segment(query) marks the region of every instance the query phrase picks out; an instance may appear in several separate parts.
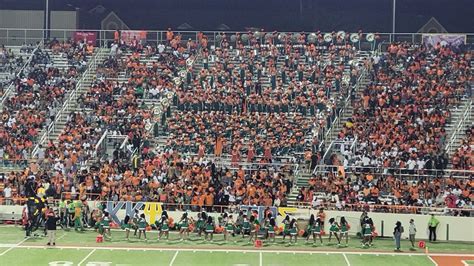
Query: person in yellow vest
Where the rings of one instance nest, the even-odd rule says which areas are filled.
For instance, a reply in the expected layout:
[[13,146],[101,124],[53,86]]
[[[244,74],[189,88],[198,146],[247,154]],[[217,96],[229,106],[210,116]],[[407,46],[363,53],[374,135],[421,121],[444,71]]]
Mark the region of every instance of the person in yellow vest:
[[429,235],[429,239],[430,243],[432,240],[433,242],[436,241],[436,231],[438,224],[439,226],[440,221],[436,218],[434,214],[432,214],[430,219],[428,222]]
[[134,153],[132,157],[132,167],[135,175],[138,171],[139,165],[139,158],[138,153]]
[[81,201],[77,200],[73,202],[75,207],[74,212],[74,227],[76,231],[81,230],[79,231],[84,231],[84,229],[82,225],[82,205]]

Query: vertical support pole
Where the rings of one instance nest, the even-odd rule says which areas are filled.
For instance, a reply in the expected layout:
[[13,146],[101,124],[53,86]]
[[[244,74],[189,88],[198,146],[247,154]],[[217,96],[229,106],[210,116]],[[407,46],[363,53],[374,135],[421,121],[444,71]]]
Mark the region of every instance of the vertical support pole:
[[446,241],[449,241],[449,224],[446,224]]
[[384,237],[384,222],[382,219],[381,224],[381,237]]
[[392,15],[392,33],[395,34],[396,28],[396,0],[393,0]]

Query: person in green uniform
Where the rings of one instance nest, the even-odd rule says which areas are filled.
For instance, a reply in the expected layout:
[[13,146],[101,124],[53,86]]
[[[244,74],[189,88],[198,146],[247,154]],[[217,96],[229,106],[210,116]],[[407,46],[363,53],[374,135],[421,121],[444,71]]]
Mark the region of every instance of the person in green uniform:
[[367,247],[371,245],[372,230],[372,226],[370,222],[370,218],[366,217],[365,217],[363,221],[362,227],[363,237],[362,245],[365,247]]
[[74,201],[74,219],[73,217],[74,223],[74,227],[76,231],[84,231],[84,229],[82,223],[82,202],[78,200]]
[[297,239],[298,231],[296,219],[293,218],[290,223],[289,226],[290,241],[289,243],[291,246],[292,240],[294,237],[294,241],[295,245],[297,243]]
[[68,220],[67,222],[69,227],[73,226],[75,211],[75,205],[73,201],[72,201],[68,204],[67,205],[67,216]]
[[234,235],[234,225],[233,216],[226,213],[225,212],[223,219],[224,217],[224,240],[227,241],[229,237],[229,234]]
[[308,231],[307,242],[312,234],[313,238],[313,244],[316,244],[316,238],[319,237],[320,243],[322,246],[323,244],[321,234],[321,224],[319,216],[316,220],[314,215],[313,213],[310,217],[308,225]]
[[241,234],[242,234],[242,238],[244,238],[246,234],[250,234],[250,223],[248,219],[246,214],[244,214],[243,217],[242,227]]
[[273,244],[275,241],[275,232],[276,222],[274,218],[269,215],[270,216],[268,230],[268,238],[272,240]]
[[131,227],[131,221],[130,216],[126,215],[124,219],[121,224],[121,227],[124,231],[125,229],[126,235],[126,239],[129,240],[129,236]]
[[202,233],[203,231],[204,233],[205,225],[205,221],[207,217],[206,213],[204,212],[197,214],[196,229],[199,237],[201,237]]
[[205,240],[213,241],[213,235],[215,227],[214,222],[211,216],[208,216],[207,219],[205,226]]
[[105,237],[111,238],[110,221],[109,213],[108,212],[104,212],[103,217],[101,223],[102,229],[102,233],[104,236]]
[[330,224],[329,235],[328,245],[331,241],[332,236],[333,234],[338,242],[338,245],[340,245],[340,240],[338,234],[339,230],[339,226],[335,219],[333,218],[332,217],[329,221]]
[[286,215],[286,216],[283,221],[282,221],[284,225],[283,234],[283,242],[284,242],[287,235],[289,235],[289,229],[290,219],[289,215]]
[[143,232],[144,238],[146,241],[147,239],[146,232],[146,228],[148,225],[147,220],[146,222],[145,215],[143,214],[141,214],[137,223],[138,227],[138,238],[141,239],[141,235]]
[[178,224],[180,227],[180,234],[181,240],[187,240],[189,237],[189,221],[188,214],[186,211],[182,216]]
[[258,219],[256,219],[254,215],[251,215],[249,221],[250,227],[249,242],[253,242],[252,241],[257,239],[258,232],[260,228],[260,225]]
[[131,226],[134,230],[134,236],[136,236],[138,231],[138,222],[140,219],[139,210],[135,209],[135,210],[132,220],[132,226]]
[[60,220],[61,224],[65,230],[68,226],[67,223],[67,209],[68,201],[66,200],[61,200],[59,204]]
[[159,225],[156,227],[158,227],[160,232],[159,233],[159,239],[160,241],[164,233],[167,241],[169,238],[169,222],[168,215],[165,213],[164,212],[159,222]]
[[270,220],[272,216],[272,214],[270,213],[268,213],[264,220],[263,224],[264,238],[264,239],[268,239],[269,235],[270,224]]
[[350,228],[350,226],[348,222],[347,221],[343,215],[340,220],[340,240],[342,240],[344,236],[346,241],[345,247],[346,246],[347,248],[348,244],[348,232]]
[[240,211],[239,214],[236,219],[234,226],[234,232],[237,234],[241,234],[242,230],[243,219],[243,215],[244,215],[242,211]]

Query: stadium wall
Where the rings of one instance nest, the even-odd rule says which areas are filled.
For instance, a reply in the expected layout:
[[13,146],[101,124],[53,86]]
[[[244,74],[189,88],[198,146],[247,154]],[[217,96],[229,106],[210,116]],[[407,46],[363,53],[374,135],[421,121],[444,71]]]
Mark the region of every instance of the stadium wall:
[[[43,39],[44,33],[42,29],[44,28],[44,11],[40,10],[0,10],[0,44],[11,45],[20,45],[24,42],[31,43],[39,42]],[[65,40],[72,37],[74,31],[77,27],[77,11],[51,11],[50,24],[50,29],[64,29],[60,31],[54,30],[50,30],[50,37]],[[72,30],[70,31],[63,31],[65,30]]]
[[[417,230],[417,239],[428,239],[428,231],[427,226],[430,215],[411,214],[381,213],[369,212],[369,216],[373,219],[378,235],[385,237],[391,237],[396,222],[400,221],[405,228],[405,232],[403,237],[408,237],[408,225],[410,219],[414,219]],[[437,230],[438,239],[444,241],[448,240],[453,241],[465,241],[474,242],[474,218],[468,217],[442,216],[436,216],[440,223]],[[149,223],[152,223],[160,217],[163,210],[161,203],[153,202],[141,202],[137,203],[127,202],[107,202],[106,208],[116,222],[120,222],[124,218],[126,214],[133,215],[135,208],[144,213]],[[318,210],[303,209],[287,207],[272,207],[270,211],[278,213],[277,222],[280,226],[283,218],[287,214],[297,219],[300,229],[304,229],[311,213],[317,215]],[[342,211],[325,211],[326,215],[326,225],[331,217],[339,220],[343,215],[351,225],[350,231],[352,235],[360,231],[359,220],[362,212]],[[21,216],[23,206],[17,205],[12,206],[0,206],[0,217],[16,217]],[[175,222],[179,220],[184,211],[168,211],[168,215],[172,217]],[[242,209],[256,211],[262,214],[267,207],[247,206],[243,206]],[[91,209],[98,207],[98,202],[88,202]],[[197,216],[197,212],[188,211],[188,215],[195,219]],[[220,213],[210,213],[217,219]],[[235,220],[236,214],[233,215]]]

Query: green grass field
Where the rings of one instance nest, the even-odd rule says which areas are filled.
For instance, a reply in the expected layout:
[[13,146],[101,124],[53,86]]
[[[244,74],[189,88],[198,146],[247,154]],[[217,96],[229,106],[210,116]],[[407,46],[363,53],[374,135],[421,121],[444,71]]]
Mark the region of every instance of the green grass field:
[[[408,241],[403,241],[402,245],[403,253],[393,253],[393,241],[389,239],[376,239],[373,247],[367,249],[361,247],[360,240],[356,238],[350,239],[348,247],[339,247],[335,244],[328,245],[328,239],[324,238],[325,246],[313,245],[300,238],[298,243],[290,245],[278,237],[275,243],[266,243],[260,248],[255,248],[253,244],[239,237],[234,238],[228,242],[224,242],[222,235],[216,234],[213,242],[205,242],[192,233],[190,241],[180,241],[177,233],[171,232],[169,241],[163,240],[157,241],[157,232],[148,232],[148,241],[139,240],[135,237],[131,237],[130,241],[125,239],[125,233],[121,231],[112,231],[112,240],[101,243],[95,243],[97,233],[92,231],[80,232],[57,230],[57,247],[50,247],[46,246],[47,239],[42,237],[24,238],[24,232],[19,227],[5,226],[0,228],[0,265],[153,265],[176,265],[188,266],[223,265],[236,266],[253,265],[260,266],[264,265],[273,266],[296,265],[300,266],[319,265],[340,265],[344,266],[371,265],[395,266],[407,265],[426,266],[437,265],[434,261],[421,250],[410,251]],[[433,244],[429,246],[430,253],[442,253],[471,255],[474,261],[474,248],[472,244],[451,242]]]

